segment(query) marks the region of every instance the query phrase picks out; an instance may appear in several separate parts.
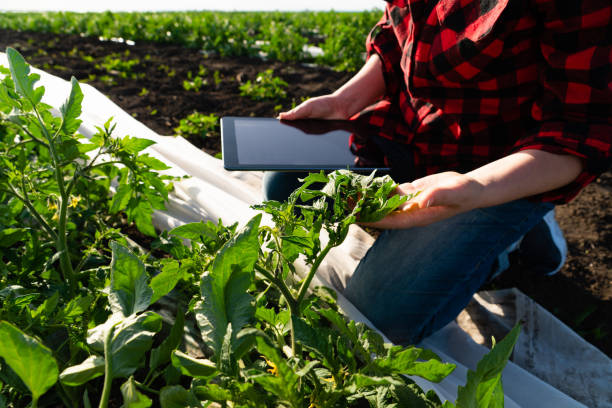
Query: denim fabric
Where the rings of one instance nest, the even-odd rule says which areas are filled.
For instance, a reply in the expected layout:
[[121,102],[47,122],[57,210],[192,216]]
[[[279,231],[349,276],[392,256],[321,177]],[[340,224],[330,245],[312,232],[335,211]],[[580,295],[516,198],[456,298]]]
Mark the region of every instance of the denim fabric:
[[472,296],[491,275],[493,265],[501,253],[520,238],[542,219],[545,214],[553,208],[552,204],[519,200],[494,207],[474,210],[424,227],[399,230],[387,230],[383,232],[361,261],[343,293],[371,322],[394,342],[400,344],[416,343],[453,320],[467,304]]
[[308,176],[309,172],[290,172],[268,171],[263,174],[262,186],[263,200],[266,201],[270,200],[283,201],[287,200],[291,193],[303,184],[297,179],[302,179]]

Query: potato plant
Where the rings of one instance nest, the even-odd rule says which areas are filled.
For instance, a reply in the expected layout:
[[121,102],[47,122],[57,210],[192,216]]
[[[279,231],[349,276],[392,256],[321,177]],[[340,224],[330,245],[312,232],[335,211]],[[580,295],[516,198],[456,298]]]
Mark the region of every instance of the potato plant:
[[[503,407],[501,373],[518,335],[518,328],[493,348],[459,389],[456,404],[440,401],[434,392],[423,392],[408,376],[418,376],[438,382],[455,369],[430,352],[416,347],[385,344],[379,334],[364,325],[345,318],[330,288],[309,288],[315,272],[330,249],[343,241],[352,222],[378,220],[399,207],[408,198],[391,194],[397,185],[388,177],[361,176],[347,171],[309,175],[286,202],[268,201],[254,207],[260,212],[242,227],[209,222],[187,224],[158,235],[149,222],[152,209],[143,202],[161,209],[168,192],[167,179],[155,172],[166,167],[141,151],[151,142],[128,137],[113,138],[109,120],[89,142],[77,135],[82,95],[75,80],[69,97],[56,118],[41,101],[45,89],[34,87],[37,77],[14,49],[7,50],[10,65],[0,85],[0,130],[3,166],[0,175],[0,341],[0,406],[59,406],[208,407],[403,407]],[[157,257],[131,246],[120,230],[107,224],[119,211],[156,240],[150,245]],[[298,257],[309,267],[302,277],[294,267]],[[112,181],[118,183],[114,196],[110,199],[109,188]],[[262,224],[263,212],[271,216],[270,224]],[[324,183],[323,189],[311,189],[313,183]]]
[[287,94],[285,89],[288,87],[288,83],[283,80],[279,77],[274,76],[272,68],[259,73],[256,77],[255,81],[248,80],[248,81],[240,86],[241,95],[248,97],[254,100],[263,100],[267,99],[272,100],[277,100],[286,98]]

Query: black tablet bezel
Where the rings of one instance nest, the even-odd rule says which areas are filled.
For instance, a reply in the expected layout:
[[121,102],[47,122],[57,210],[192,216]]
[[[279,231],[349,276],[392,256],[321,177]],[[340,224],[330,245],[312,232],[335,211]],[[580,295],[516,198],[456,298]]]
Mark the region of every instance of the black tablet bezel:
[[[389,168],[384,166],[376,167],[359,167],[354,165],[344,166],[319,166],[297,165],[289,163],[281,165],[276,164],[272,165],[263,163],[259,164],[243,164],[239,162],[238,157],[237,139],[234,125],[237,120],[257,120],[268,121],[275,126],[281,123],[276,119],[272,118],[252,117],[237,117],[230,116],[221,118],[221,142],[223,163],[226,170],[235,171],[301,171],[330,171],[342,169],[347,169],[359,172],[371,172],[375,170],[382,173],[388,172]],[[347,140],[347,149],[349,148]],[[312,141],[316,141],[315,137]]]

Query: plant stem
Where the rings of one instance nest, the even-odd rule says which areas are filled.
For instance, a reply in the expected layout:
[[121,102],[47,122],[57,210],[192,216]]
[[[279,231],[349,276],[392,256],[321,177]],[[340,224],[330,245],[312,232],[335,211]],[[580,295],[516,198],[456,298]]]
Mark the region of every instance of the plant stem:
[[31,408],[37,408],[38,404],[38,398],[35,398],[33,397],[31,405]]
[[108,329],[109,330],[105,338],[104,343],[105,370],[105,375],[102,395],[99,404],[99,408],[107,408],[109,400],[111,389],[112,379],[112,357],[110,351],[110,347],[111,343],[112,335],[114,331],[114,326]]
[[255,269],[263,275],[275,285],[280,291],[285,298],[289,307],[292,312],[294,308],[297,308],[298,304],[285,283],[285,282],[280,279],[276,278],[273,274],[262,267],[256,264]]
[[58,186],[60,194],[60,211],[58,225],[58,231],[56,243],[56,248],[60,255],[60,266],[64,275],[64,279],[68,281],[71,295],[74,295],[77,288],[77,283],[74,276],[74,273],[70,259],[67,242],[66,231],[66,222],[69,197],[66,191],[62,169],[57,152],[55,148],[55,136],[51,136],[35,105],[33,104],[35,113],[42,131],[47,139],[49,144],[49,152],[54,164],[55,176]]
[[54,240],[57,238],[56,234],[46,221],[42,217],[34,207],[33,205],[26,196],[21,196],[14,186],[9,182],[7,184],[11,191],[5,191],[13,195],[22,202],[30,211],[32,215],[51,236]]
[[311,268],[308,274],[304,280],[299,290],[296,302],[300,311],[301,311],[301,304],[304,298],[310,284],[315,275],[317,270],[321,263],[328,253],[335,245],[330,241],[316,259]]
[[135,380],[134,379],[135,386],[146,392],[158,395],[160,394],[160,392],[149,387]]

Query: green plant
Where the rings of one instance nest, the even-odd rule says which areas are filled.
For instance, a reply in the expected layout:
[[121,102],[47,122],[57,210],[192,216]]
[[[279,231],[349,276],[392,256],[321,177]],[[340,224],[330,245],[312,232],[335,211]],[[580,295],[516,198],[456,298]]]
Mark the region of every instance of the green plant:
[[[123,59],[122,54],[114,53],[104,57],[101,63],[97,65],[97,68],[106,70],[109,74],[118,75],[122,78],[137,79],[142,77],[142,74],[134,72],[134,68],[140,63],[140,59]],[[126,52],[123,56],[127,57],[130,53]]]
[[194,112],[185,118],[181,119],[179,125],[175,130],[177,133],[186,137],[204,138],[211,137],[219,137],[219,118],[214,114],[205,114],[198,112]]
[[[199,92],[202,87],[208,84],[207,80],[201,76],[206,74],[206,72],[193,76],[190,70],[188,73],[188,79],[183,81],[183,88],[188,91],[192,91]],[[202,72],[202,68],[200,65],[200,72]]]
[[[324,287],[309,290],[315,272],[329,251],[343,241],[354,221],[374,221],[397,209],[407,198],[392,194],[397,185],[388,177],[361,176],[347,171],[311,174],[286,202],[269,201],[253,207],[260,212],[241,228],[208,222],[186,224],[159,235],[150,246],[160,256],[156,258],[132,245],[119,229],[107,225],[120,211],[137,218],[136,226],[151,227],[149,205],[161,206],[169,188],[155,171],[167,167],[142,152],[152,142],[129,137],[114,140],[109,120],[89,142],[77,135],[82,93],[73,79],[71,93],[56,119],[40,101],[45,89],[33,87],[37,79],[17,52],[9,48],[10,71],[0,67],[0,74],[6,75],[0,84],[0,161],[0,371],[0,403],[11,406],[117,406],[201,406],[268,407],[455,406],[448,401],[443,405],[433,392],[425,393],[407,375],[439,381],[455,368],[425,349],[384,344],[380,335],[363,325],[349,320],[340,311],[333,291]],[[501,373],[518,334],[517,327],[469,373],[466,385],[459,388],[456,407],[502,406]],[[175,316],[171,325],[162,320],[160,309]],[[116,194],[109,200],[110,183],[116,182]],[[199,355],[187,352],[195,340]],[[262,223],[264,213],[272,220]],[[98,160],[107,153],[108,161]]]
[[[122,139],[111,139],[112,127],[108,121],[88,143],[77,132],[81,122],[78,118],[81,112],[82,93],[77,81],[73,78],[71,94],[60,110],[61,118],[52,117],[49,106],[40,102],[45,88],[34,88],[39,75],[29,73],[29,67],[18,52],[9,48],[7,54],[10,64],[10,71],[2,71],[7,75],[0,85],[0,117],[4,125],[13,131],[5,134],[0,146],[2,150],[0,178],[0,192],[7,198],[11,197],[22,203],[28,213],[55,245],[56,255],[59,260],[63,277],[73,293],[77,290],[77,278],[74,271],[72,258],[79,258],[70,250],[69,239],[76,225],[72,218],[91,211],[95,214],[93,199],[100,200],[100,189],[109,187],[111,180],[118,178],[119,184],[115,197],[111,200],[109,209],[112,214],[125,209],[129,222],[134,221],[140,230],[150,235],[156,235],[150,219],[154,208],[161,208],[169,191],[155,171],[167,168],[164,164],[149,156],[140,152],[154,142],[127,136]],[[18,144],[10,139],[11,134],[18,139]],[[101,161],[104,156],[110,156],[111,160]],[[122,170],[116,166],[119,162],[123,165]],[[87,152],[95,152],[91,158]],[[35,186],[44,186],[42,191]]]
[[287,95],[285,89],[288,85],[288,83],[278,77],[274,77],[272,68],[258,74],[256,78],[255,82],[248,81],[240,86],[241,95],[246,96],[254,100],[258,100],[269,99],[273,100],[284,99]]

